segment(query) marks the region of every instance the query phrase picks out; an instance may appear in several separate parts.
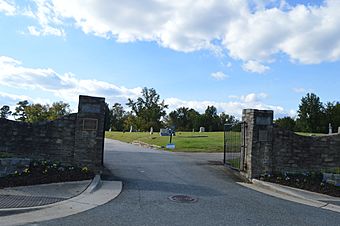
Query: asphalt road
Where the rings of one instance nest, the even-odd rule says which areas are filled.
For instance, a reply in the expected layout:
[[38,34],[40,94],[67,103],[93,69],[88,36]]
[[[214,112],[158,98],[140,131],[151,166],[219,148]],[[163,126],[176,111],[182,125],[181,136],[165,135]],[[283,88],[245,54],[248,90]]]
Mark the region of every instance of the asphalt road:
[[[124,186],[121,194],[114,200],[104,205],[82,213],[64,218],[35,224],[36,225],[154,225],[280,225],[340,225],[340,214],[326,210],[295,203],[265,195],[238,185],[223,166],[217,165],[215,161],[221,161],[222,154],[191,154],[175,153],[153,150],[112,140],[106,140],[105,147],[105,166],[112,171],[116,179],[123,181]],[[196,203],[181,203],[170,201],[167,197],[178,194],[190,196],[199,199]]]

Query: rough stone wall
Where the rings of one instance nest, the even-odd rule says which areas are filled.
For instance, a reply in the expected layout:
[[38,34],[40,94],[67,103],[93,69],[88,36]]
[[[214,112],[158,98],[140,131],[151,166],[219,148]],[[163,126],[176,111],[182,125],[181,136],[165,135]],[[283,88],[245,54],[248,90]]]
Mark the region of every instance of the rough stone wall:
[[104,133],[105,103],[105,98],[84,96],[80,96],[79,99],[78,113],[68,115],[60,118],[54,121],[47,121],[35,123],[30,123],[18,122],[4,119],[0,119],[0,152],[7,152],[19,157],[25,157],[33,159],[44,159],[63,162],[65,164],[70,164],[85,165],[91,168],[99,168],[102,164]]
[[273,138],[273,172],[295,172],[318,171],[329,168],[340,167],[340,134],[320,136],[301,136],[290,131],[278,128],[274,128]]
[[241,164],[243,161],[243,165],[240,170],[249,178],[255,178],[264,173],[287,172],[299,172],[318,171],[329,168],[340,167],[340,134],[310,137],[306,136],[299,136],[293,132],[274,127],[273,122],[273,111],[250,109],[244,109],[242,119],[246,124],[244,157],[241,155]]
[[87,165],[93,165],[96,167],[100,167],[103,162],[104,135],[105,115],[105,98],[95,98],[88,96],[80,96],[79,101],[78,111],[76,123],[75,134],[75,147],[74,152],[75,160]]
[[272,159],[271,157],[272,147],[273,111],[260,110],[252,109],[243,109],[242,119],[245,124],[245,149],[244,160],[241,159],[241,162],[244,162],[243,169],[244,172],[248,178],[258,177],[262,172],[271,171]]
[[35,123],[29,123],[19,122],[3,119],[0,120],[0,151],[4,152],[11,153],[17,156],[32,158],[56,160],[68,163],[73,163],[74,138],[75,134],[75,124],[77,114],[71,114],[53,121],[46,121]]

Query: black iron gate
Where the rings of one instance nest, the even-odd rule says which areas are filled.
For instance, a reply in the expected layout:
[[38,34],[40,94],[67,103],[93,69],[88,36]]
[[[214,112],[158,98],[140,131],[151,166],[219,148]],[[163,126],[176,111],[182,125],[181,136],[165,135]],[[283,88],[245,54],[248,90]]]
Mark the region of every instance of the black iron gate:
[[238,122],[240,123],[226,124],[225,123],[224,130],[224,156],[223,163],[232,167],[239,170],[243,170],[244,152],[245,154],[244,148],[246,127],[244,122]]

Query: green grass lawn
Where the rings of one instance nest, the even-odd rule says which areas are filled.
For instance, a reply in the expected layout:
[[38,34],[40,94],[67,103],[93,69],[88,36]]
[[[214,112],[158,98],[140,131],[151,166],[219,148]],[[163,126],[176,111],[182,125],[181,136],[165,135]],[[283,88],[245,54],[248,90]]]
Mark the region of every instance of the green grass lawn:
[[[176,146],[174,151],[197,152],[223,152],[223,132],[206,132],[202,133],[196,132],[177,132],[172,141]],[[151,135],[146,132],[131,132],[133,133],[125,132],[106,132],[104,137],[130,143],[134,141],[138,141],[157,146],[164,147],[169,143],[169,137],[161,137],[158,132]]]

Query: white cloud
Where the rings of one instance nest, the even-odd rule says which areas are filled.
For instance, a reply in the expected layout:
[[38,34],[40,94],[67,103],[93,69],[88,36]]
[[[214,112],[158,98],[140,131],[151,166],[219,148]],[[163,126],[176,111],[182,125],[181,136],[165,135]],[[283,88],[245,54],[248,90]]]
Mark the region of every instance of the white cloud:
[[78,95],[83,94],[97,96],[103,96],[107,98],[109,102],[116,102],[122,99],[126,100],[126,98],[134,98],[140,95],[141,89],[139,87],[131,89],[121,86],[120,87],[110,83],[94,80],[85,80],[77,79],[75,75],[68,73],[62,75],[49,68],[31,68],[22,66],[20,61],[14,59],[6,56],[0,56],[0,84],[8,87],[19,88],[28,90],[33,89],[40,90],[52,93],[56,97],[68,102],[77,102],[78,98]]
[[6,15],[11,16],[15,15],[16,9],[15,5],[12,1],[4,0],[0,0],[0,12],[2,12]]
[[[250,0],[246,1],[232,0],[176,0],[172,1],[162,0],[147,0],[143,1],[131,0],[122,1],[114,0],[104,0],[100,1],[90,0],[70,0],[30,0],[35,3],[21,11],[22,15],[33,17],[38,21],[39,26],[29,26],[28,31],[33,35],[50,35],[65,36],[64,26],[74,25],[79,28],[85,33],[107,38],[113,38],[120,42],[153,41],[164,47],[179,51],[188,52],[208,49],[220,55],[224,51],[231,57],[245,62],[244,68],[248,71],[262,73],[269,69],[265,64],[273,63],[277,54],[285,54],[293,61],[305,64],[313,64],[340,60],[340,0],[326,0],[320,5],[312,5],[314,4],[290,6],[283,0],[270,0],[266,1]],[[15,7],[7,1],[3,1],[1,10],[13,15]]]
[[229,77],[229,76],[220,71],[218,72],[211,73],[211,77],[212,77],[217,80],[224,80],[224,79]]
[[[239,101],[220,102],[212,101],[207,101],[183,100],[176,98],[166,98],[165,103],[169,105],[169,112],[183,106],[194,109],[202,113],[203,113],[208,106],[215,106],[219,112],[226,112],[227,114],[231,114],[241,118],[243,109],[247,109],[251,108],[252,109],[273,110],[278,114],[285,115],[289,114],[280,106],[269,105],[264,103],[258,98],[248,98],[254,96],[253,94],[249,94],[244,96],[238,97]],[[259,96],[263,96],[265,94],[259,94]]]
[[243,70],[250,72],[262,74],[269,70],[270,69],[269,67],[262,64],[256,61],[253,61],[251,60],[243,64],[242,69],[243,67]]
[[[51,93],[60,100],[70,103],[77,103],[78,99],[78,95],[83,94],[95,96],[103,96],[111,104],[117,102],[126,103],[127,98],[131,98],[135,99],[141,95],[142,88],[138,87],[131,89],[106,82],[95,80],[86,80],[78,79],[75,75],[68,73],[62,75],[49,68],[34,68],[24,67],[20,61],[6,56],[0,56],[0,85],[20,89],[24,92],[28,92],[33,89],[44,92]],[[219,112],[225,112],[241,117],[242,109],[248,108],[265,109],[271,109],[279,113],[286,113],[282,107],[265,104],[263,101],[268,95],[265,93],[252,93],[242,96],[231,96],[235,101],[224,102],[187,100],[182,100],[174,97],[165,99],[165,103],[169,105],[169,110],[173,110],[179,107],[185,106],[203,112],[209,106],[213,105],[217,108]],[[24,95],[17,95],[0,92],[0,101],[4,104],[13,105],[19,100],[28,100],[34,103],[51,103],[50,99],[34,98]]]

